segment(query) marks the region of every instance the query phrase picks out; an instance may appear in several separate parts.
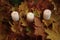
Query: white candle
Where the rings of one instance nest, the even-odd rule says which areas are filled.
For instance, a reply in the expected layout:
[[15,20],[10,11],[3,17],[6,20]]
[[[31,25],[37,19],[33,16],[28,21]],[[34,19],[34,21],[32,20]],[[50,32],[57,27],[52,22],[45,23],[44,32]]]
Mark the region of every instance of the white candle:
[[19,19],[19,13],[17,11],[13,11],[11,14],[12,20],[14,21],[18,21]]
[[32,12],[28,12],[30,13],[27,13],[27,21],[32,22],[34,19],[34,14]]
[[51,16],[51,12],[52,14],[51,10],[47,9],[45,9],[43,13],[43,18],[47,20],[49,20]]

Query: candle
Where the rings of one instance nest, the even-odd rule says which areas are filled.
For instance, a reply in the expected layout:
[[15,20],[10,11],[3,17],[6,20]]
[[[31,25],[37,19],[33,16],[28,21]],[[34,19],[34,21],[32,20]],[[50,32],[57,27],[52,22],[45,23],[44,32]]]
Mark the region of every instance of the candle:
[[32,22],[34,19],[34,14],[32,12],[28,12],[30,13],[27,13],[27,21]]
[[51,16],[51,12],[52,14],[51,10],[47,9],[45,9],[43,13],[43,18],[47,20],[49,20]]
[[18,21],[19,19],[19,13],[17,11],[13,11],[11,14],[12,20],[14,21]]

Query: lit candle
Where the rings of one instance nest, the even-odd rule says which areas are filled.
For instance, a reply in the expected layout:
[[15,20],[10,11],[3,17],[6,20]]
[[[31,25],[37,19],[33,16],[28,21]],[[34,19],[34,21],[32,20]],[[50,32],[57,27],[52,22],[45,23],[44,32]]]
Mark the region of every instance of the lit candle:
[[13,11],[11,14],[12,20],[14,21],[18,21],[19,19],[19,13],[17,11]]
[[27,21],[32,22],[34,19],[34,14],[32,12],[28,12],[30,13],[27,13]]
[[45,9],[43,13],[43,18],[47,20],[49,20],[51,16],[51,12],[52,14],[51,10],[47,9]]

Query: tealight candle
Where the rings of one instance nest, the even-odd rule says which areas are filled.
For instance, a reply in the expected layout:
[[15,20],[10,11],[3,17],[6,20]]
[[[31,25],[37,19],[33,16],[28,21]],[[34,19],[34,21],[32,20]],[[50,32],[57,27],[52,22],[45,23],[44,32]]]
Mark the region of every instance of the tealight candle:
[[13,11],[11,14],[12,20],[14,21],[18,21],[19,19],[19,13],[17,11]]
[[27,13],[27,21],[32,22],[34,19],[34,14],[32,12],[28,12],[30,13]]
[[52,14],[51,10],[47,9],[45,9],[43,13],[43,18],[47,20],[49,20],[51,16],[51,12]]

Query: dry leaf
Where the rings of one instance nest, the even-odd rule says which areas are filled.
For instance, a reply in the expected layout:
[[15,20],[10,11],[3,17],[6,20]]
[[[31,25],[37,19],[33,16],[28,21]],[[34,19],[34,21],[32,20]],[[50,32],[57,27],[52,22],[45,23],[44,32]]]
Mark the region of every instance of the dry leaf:
[[11,26],[12,33],[13,32],[19,34],[21,31],[22,33],[22,28],[18,22],[13,22],[13,23],[12,25],[9,21],[9,23]]
[[48,34],[47,39],[56,40],[60,40],[60,33],[57,33],[52,30],[47,29],[45,30],[49,35]]
[[22,17],[20,20],[22,26],[28,26],[28,23],[27,25],[26,19],[25,21]]
[[51,29],[47,29],[45,30],[49,35],[47,37],[48,39],[55,40],[60,40],[60,36],[58,23],[54,22],[56,23],[52,23],[52,31]]
[[35,17],[34,20],[35,23],[34,24],[39,27],[43,27],[43,24],[42,24],[40,19],[37,17]]

